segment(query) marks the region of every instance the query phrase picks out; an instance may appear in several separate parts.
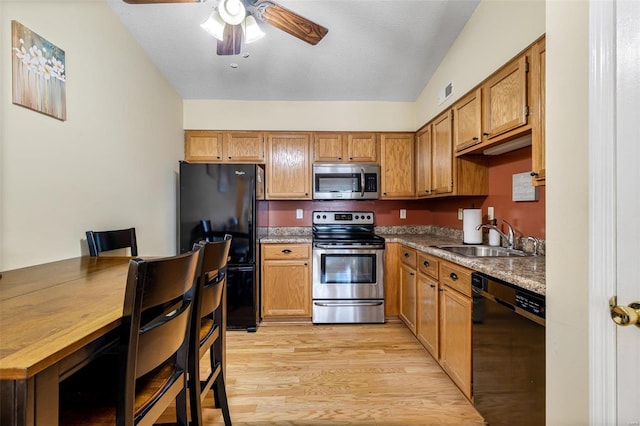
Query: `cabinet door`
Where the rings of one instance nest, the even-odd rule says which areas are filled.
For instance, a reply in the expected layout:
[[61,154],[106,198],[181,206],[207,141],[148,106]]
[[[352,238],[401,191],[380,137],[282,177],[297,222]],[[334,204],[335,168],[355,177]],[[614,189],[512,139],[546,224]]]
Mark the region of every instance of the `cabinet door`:
[[223,132],[201,131],[197,131],[189,130],[185,132],[185,161],[192,162],[218,162],[222,161]]
[[477,89],[455,103],[453,107],[453,127],[454,147],[456,152],[461,151],[465,149],[478,144],[482,141],[481,137],[482,133],[481,127],[482,123],[481,116],[481,89]]
[[416,336],[421,343],[436,360],[438,359],[438,329],[439,325],[438,316],[438,282],[425,274],[419,273],[417,279],[417,311]]
[[403,263],[400,266],[400,317],[411,331],[412,333],[416,334],[416,271]]
[[472,352],[471,317],[472,302],[470,298],[445,285],[440,295],[440,307],[441,311],[440,322],[440,361],[443,368],[466,396],[471,399],[471,385],[472,363],[471,356]]
[[418,198],[422,198],[431,196],[432,190],[432,126],[429,124],[419,131],[416,136],[416,195]]
[[311,199],[311,184],[310,153],[311,135],[307,133],[269,133],[267,137],[268,143],[267,182],[266,199]]
[[545,184],[546,175],[545,156],[545,112],[546,88],[545,84],[546,76],[546,44],[544,38],[533,47],[532,60],[533,77],[532,75],[533,87],[532,93],[535,98],[535,103],[532,99],[532,105],[536,105],[533,115],[535,122],[532,132],[532,168],[533,184],[537,186]]
[[414,177],[414,133],[410,134],[384,134],[380,135],[381,141],[381,199],[413,199],[415,194]]
[[490,139],[527,124],[527,55],[523,55],[500,70],[483,84],[483,93],[484,111],[483,136]]
[[263,264],[262,285],[262,317],[266,319],[273,317],[311,317],[311,291],[309,262],[304,260],[283,261],[279,260],[264,260]]
[[342,162],[345,158],[344,145],[343,141],[344,135],[337,133],[314,133],[313,162]]
[[377,138],[375,133],[355,133],[347,135],[347,146],[348,160],[355,163],[364,162],[377,162]]
[[432,185],[433,191],[437,194],[445,194],[453,192],[453,158],[452,141],[451,118],[451,111],[447,111],[434,120],[433,125],[432,148]]
[[227,132],[225,135],[223,152],[225,161],[236,163],[264,163],[264,134],[261,132]]

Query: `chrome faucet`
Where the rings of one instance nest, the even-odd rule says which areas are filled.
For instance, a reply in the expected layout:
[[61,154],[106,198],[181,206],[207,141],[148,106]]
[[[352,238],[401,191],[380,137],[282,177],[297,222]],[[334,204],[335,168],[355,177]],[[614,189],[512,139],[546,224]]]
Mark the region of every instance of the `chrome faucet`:
[[507,234],[506,234],[500,229],[496,226],[491,224],[482,224],[477,226],[475,230],[479,230],[483,228],[492,229],[496,231],[507,243],[507,247],[510,249],[514,249],[515,235],[513,228],[510,223],[503,219],[503,223],[507,225],[508,229]]

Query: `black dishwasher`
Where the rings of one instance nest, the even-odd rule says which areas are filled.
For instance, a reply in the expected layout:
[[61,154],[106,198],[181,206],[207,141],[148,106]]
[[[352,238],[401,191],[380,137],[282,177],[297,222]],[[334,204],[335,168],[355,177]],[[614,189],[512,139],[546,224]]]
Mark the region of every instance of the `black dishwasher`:
[[490,426],[511,425],[545,425],[545,297],[481,273],[473,273],[472,278],[473,300],[472,352],[473,364],[472,388],[474,406]]

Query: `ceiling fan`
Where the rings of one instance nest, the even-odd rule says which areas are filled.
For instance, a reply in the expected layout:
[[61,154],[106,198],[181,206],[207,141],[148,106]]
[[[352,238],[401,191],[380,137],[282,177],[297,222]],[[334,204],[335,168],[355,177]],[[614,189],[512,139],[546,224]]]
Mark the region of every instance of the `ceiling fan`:
[[[258,39],[264,35],[257,25],[255,18],[271,25],[299,39],[312,45],[316,45],[328,33],[328,29],[299,15],[292,11],[270,0],[219,0],[218,7],[201,26],[208,32],[218,39],[217,50],[217,55],[235,55],[240,54],[243,41],[249,43]],[[126,3],[133,4],[186,3],[199,3],[207,0],[122,0]]]

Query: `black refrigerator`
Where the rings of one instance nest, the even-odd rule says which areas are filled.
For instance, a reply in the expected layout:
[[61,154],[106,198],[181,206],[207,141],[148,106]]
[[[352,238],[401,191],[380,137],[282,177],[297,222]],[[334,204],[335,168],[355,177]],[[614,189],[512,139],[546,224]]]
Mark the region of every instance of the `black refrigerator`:
[[178,222],[179,252],[183,253],[191,250],[194,243],[203,240],[212,241],[223,240],[227,234],[232,237],[229,261],[227,267],[227,329],[237,329],[251,331],[256,331],[258,320],[258,275],[257,260],[256,207],[256,165],[244,164],[191,164],[181,161],[179,180],[179,217]]

